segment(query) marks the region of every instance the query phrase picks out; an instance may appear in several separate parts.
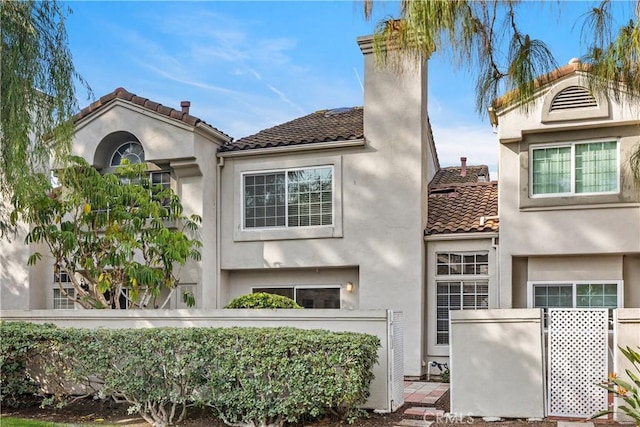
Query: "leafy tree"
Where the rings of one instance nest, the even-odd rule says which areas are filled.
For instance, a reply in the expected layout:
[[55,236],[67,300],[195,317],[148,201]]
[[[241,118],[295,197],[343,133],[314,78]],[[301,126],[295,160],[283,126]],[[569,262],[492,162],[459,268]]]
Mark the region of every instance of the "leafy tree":
[[[69,12],[68,8],[57,1],[12,0],[0,2],[0,91],[1,95],[0,116],[0,201],[7,201],[12,195],[23,196],[27,184],[25,178],[36,171],[48,170],[51,156],[62,159],[69,150],[73,133],[72,117],[77,109],[74,85],[76,81],[90,93],[90,89],[74,68],[66,34],[65,19]],[[8,208],[3,202],[0,208],[0,236],[9,229]]]
[[[176,287],[178,267],[190,260],[199,260],[201,243],[194,235],[197,231],[200,219],[197,215],[185,216],[179,199],[170,188],[151,184],[144,164],[119,166],[114,174],[102,175],[80,157],[70,157],[70,166],[57,172],[60,187],[51,188],[47,174],[37,173],[30,179],[34,184],[27,198],[14,198],[16,209],[11,215],[21,214],[32,226],[25,243],[43,243],[47,248],[59,273],[67,273],[76,295],[68,294],[58,279],[58,284],[62,294],[86,308],[121,308],[120,299],[126,296],[128,306],[138,308],[165,306]],[[28,260],[33,265],[44,256],[37,251]],[[188,305],[194,305],[193,295],[184,294],[183,298]],[[171,291],[164,301],[158,300],[164,288]]]
[[[456,67],[468,68],[477,74],[476,87],[476,109],[481,115],[500,93],[510,93],[510,102],[519,103],[525,110],[538,85],[544,84],[550,73],[559,66],[544,42],[533,38],[522,31],[517,12],[522,2],[515,0],[488,0],[484,1],[464,0],[401,0],[399,19],[384,19],[375,26],[374,43],[377,59],[393,66],[399,65],[397,52],[408,53],[415,58],[426,58],[436,51],[450,59]],[[586,52],[581,60],[591,71],[591,88],[596,91],[612,90],[616,99],[632,102],[640,96],[640,1],[616,2],[609,0],[603,0],[593,6],[586,2],[580,37]],[[626,23],[614,22],[613,7],[627,8],[629,19]],[[374,4],[374,0],[363,0],[365,18],[371,18]],[[557,2],[559,13],[563,2]],[[554,7],[554,2],[548,2],[549,7]]]

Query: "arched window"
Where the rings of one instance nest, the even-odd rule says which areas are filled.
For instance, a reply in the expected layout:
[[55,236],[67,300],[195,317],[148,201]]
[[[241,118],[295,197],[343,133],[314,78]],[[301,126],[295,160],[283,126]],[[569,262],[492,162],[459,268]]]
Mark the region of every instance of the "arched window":
[[139,142],[134,141],[130,141],[123,144],[118,147],[115,151],[112,157],[110,162],[110,166],[113,167],[120,166],[123,159],[127,159],[130,164],[134,164],[141,163],[145,161],[144,150],[142,146]]

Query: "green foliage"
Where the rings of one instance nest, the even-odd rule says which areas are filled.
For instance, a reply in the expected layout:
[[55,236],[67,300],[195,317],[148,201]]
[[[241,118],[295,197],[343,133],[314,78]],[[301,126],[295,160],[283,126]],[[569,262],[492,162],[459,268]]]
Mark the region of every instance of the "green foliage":
[[[115,173],[103,175],[81,158],[70,157],[70,167],[59,170],[57,174],[61,187],[54,189],[47,187],[48,177],[43,174],[32,175],[33,190],[27,199],[14,198],[15,214],[20,213],[32,226],[25,243],[45,243],[57,267],[69,273],[76,295],[75,301],[85,308],[120,308],[120,296],[124,288],[128,289],[131,307],[140,308],[162,306],[157,300],[163,289],[174,290],[178,279],[177,268],[190,260],[199,260],[201,243],[195,236],[201,219],[195,215],[185,216],[179,199],[172,190],[150,182],[144,164],[120,166]],[[43,256],[36,252],[28,259],[32,265]]]
[[[28,196],[22,191],[29,189],[29,184],[25,179],[37,171],[48,170],[51,155],[61,160],[69,150],[73,132],[72,118],[77,109],[75,87],[85,87],[90,97],[90,89],[74,68],[68,45],[65,23],[69,8],[56,0],[41,1],[25,0],[0,1],[1,42],[0,69],[1,96],[0,116],[0,196],[12,195],[21,198]],[[0,212],[0,235],[9,228],[8,213]]]
[[235,298],[224,307],[228,309],[301,309],[303,308],[290,298],[279,295],[267,293],[259,293],[248,294]]
[[[625,403],[618,406],[621,411],[635,421],[636,425],[640,426],[640,352],[636,351],[630,347],[625,348],[619,347],[619,349],[632,365],[635,371],[627,369],[625,371],[631,382],[625,380],[614,374],[610,374],[608,380],[598,385],[613,394]],[[613,409],[597,413],[591,418],[596,418],[603,415],[614,413]]]
[[2,341],[40,343],[53,355],[40,360],[48,366],[49,378],[40,378],[45,381],[81,383],[90,388],[98,386],[98,395],[129,403],[131,412],[137,412],[151,424],[158,426],[173,424],[185,418],[188,405],[197,405],[211,408],[215,416],[230,424],[253,426],[281,425],[332,412],[340,412],[348,416],[368,398],[373,366],[377,359],[378,338],[370,335],[287,328],[199,328],[107,329],[88,330],[39,327],[43,336],[38,336],[23,324],[5,324],[12,332]]
[[46,346],[46,330],[52,326],[34,324],[23,322],[0,322],[0,334],[2,338],[0,342],[0,404],[14,408],[30,401],[39,388],[37,383],[29,375],[27,371],[27,364],[29,360],[33,360]]
[[[376,25],[374,40],[376,58],[399,71],[403,68],[405,57],[423,60],[433,54],[439,54],[448,59],[455,67],[464,68],[476,75],[476,109],[481,115],[500,94],[511,91],[508,101],[527,109],[532,96],[540,85],[546,83],[550,73],[559,66],[544,42],[524,32],[519,18],[521,5],[526,2],[500,0],[480,1],[463,0],[457,1],[401,0],[399,17],[384,19]],[[582,41],[586,54],[582,59],[591,72],[590,86],[596,91],[612,91],[617,99],[624,99],[634,106],[640,96],[640,7],[637,2],[618,2],[604,0],[594,5],[587,5],[582,16]],[[563,2],[540,2],[541,13],[552,15],[562,13]],[[614,22],[613,6],[619,8],[630,19],[626,22]],[[372,15],[374,0],[364,0],[364,16],[369,19]],[[549,7],[549,11],[543,11],[542,7]]]
[[[72,427],[75,425],[64,424],[49,422],[35,420],[29,419],[25,419],[10,417],[6,417],[2,416],[2,426],[5,427]],[[116,426],[101,424],[101,426],[106,427],[114,427]]]
[[451,369],[447,368],[442,372],[441,377],[441,381],[444,383],[449,383],[450,381],[450,370]]

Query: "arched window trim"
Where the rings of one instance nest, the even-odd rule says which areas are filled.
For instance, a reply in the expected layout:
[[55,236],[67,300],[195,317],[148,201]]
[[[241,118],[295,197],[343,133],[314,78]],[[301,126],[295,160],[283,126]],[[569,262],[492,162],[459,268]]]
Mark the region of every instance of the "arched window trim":
[[[145,153],[141,143],[137,141],[126,141],[118,146],[111,156],[109,167],[115,167],[120,166],[122,158],[128,158],[131,164],[145,163]],[[127,152],[132,147],[139,147],[139,149],[134,152]],[[113,164],[116,159],[116,156],[118,156],[117,163]]]

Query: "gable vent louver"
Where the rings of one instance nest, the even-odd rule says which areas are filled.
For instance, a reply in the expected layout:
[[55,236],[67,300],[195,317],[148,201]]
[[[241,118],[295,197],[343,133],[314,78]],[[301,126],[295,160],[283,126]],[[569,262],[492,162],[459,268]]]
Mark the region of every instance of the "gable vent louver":
[[574,109],[583,108],[593,108],[598,107],[597,101],[587,88],[579,86],[570,86],[556,95],[551,104],[550,110],[553,111]]

